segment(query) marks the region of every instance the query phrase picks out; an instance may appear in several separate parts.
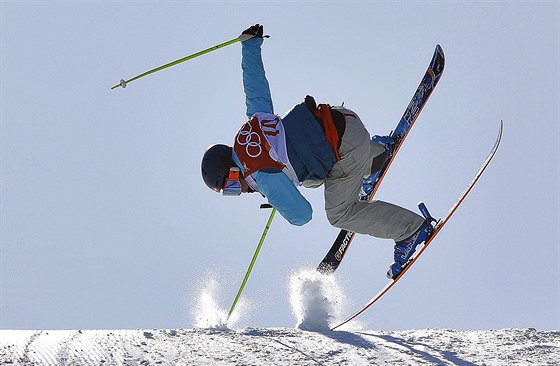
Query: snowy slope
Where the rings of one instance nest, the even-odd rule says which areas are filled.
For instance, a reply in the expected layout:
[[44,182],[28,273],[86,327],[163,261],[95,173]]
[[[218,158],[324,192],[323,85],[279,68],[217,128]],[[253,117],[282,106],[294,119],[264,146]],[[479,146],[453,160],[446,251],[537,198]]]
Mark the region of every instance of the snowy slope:
[[296,328],[254,328],[234,329],[236,318],[242,314],[243,303],[239,306],[231,319],[227,320],[227,311],[218,305],[219,292],[213,279],[207,280],[199,293],[198,303],[192,308],[196,324],[194,329],[158,330],[0,330],[0,365],[15,365],[291,365],[502,365],[558,365],[560,360],[560,332],[531,329],[513,329],[473,331],[434,329],[403,331],[356,331],[361,324],[355,322],[347,325],[352,331],[328,331],[331,325],[339,320],[345,296],[335,277],[322,275],[313,269],[295,272],[290,281],[290,297],[292,309],[297,323]]
[[464,331],[435,329],[387,332],[381,331],[346,332],[314,332],[285,328],[248,328],[239,330],[188,329],[166,330],[120,330],[50,331],[0,330],[0,364],[13,365],[373,365],[557,365],[560,358],[560,332],[529,329],[513,329],[478,331]]

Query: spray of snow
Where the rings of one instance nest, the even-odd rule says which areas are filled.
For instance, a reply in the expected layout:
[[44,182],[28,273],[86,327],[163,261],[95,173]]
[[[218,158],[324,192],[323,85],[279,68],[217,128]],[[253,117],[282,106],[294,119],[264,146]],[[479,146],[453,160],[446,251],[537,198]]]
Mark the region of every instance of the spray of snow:
[[215,278],[211,277],[205,279],[198,292],[198,296],[192,310],[192,314],[194,318],[196,328],[206,328],[223,329],[227,328],[227,310],[221,308],[216,299],[216,295],[218,287],[218,282]]
[[314,331],[328,331],[341,317],[342,312],[347,309],[346,299],[348,298],[343,292],[334,275],[325,275],[320,273],[315,269],[303,269],[292,274],[289,283],[290,299],[292,310],[297,322],[296,327],[300,329]]
[[204,277],[200,283],[197,297],[192,308],[192,314],[194,318],[195,328],[206,328],[222,330],[228,330],[228,325],[231,326],[240,320],[243,314],[247,312],[250,307],[250,302],[242,298],[238,302],[236,307],[229,320],[227,319],[229,308],[224,308],[222,304],[217,300],[220,289],[219,282],[216,274],[209,274]]

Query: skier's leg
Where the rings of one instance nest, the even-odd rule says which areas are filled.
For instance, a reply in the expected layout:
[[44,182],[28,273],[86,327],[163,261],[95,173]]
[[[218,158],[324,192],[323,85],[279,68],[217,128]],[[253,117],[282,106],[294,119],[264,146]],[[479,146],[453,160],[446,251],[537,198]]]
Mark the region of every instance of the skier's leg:
[[387,150],[381,145],[377,143],[370,139],[370,150],[372,161],[370,172],[372,174],[381,169],[386,160],[389,158],[389,154]]
[[[371,162],[370,169],[366,174],[371,174],[379,170],[387,158],[388,153],[384,146],[379,144],[375,142],[370,138],[370,160]],[[369,137],[369,131],[368,134]]]
[[341,158],[334,166],[325,182],[325,207],[328,219],[333,226],[360,233],[398,241],[409,237],[417,231],[424,221],[422,217],[408,210],[392,204],[380,201],[375,201],[370,203],[363,201],[356,201],[361,188],[363,176],[369,174],[373,158],[385,152],[382,146],[371,143],[370,135],[357,115],[348,109],[340,107],[334,107],[346,116],[346,127],[339,150]]

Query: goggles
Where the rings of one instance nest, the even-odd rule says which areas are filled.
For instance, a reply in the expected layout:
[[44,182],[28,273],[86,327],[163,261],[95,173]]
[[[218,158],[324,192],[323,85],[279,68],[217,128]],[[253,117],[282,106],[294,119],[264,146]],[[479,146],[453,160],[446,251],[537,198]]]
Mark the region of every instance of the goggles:
[[240,180],[240,169],[237,167],[232,167],[229,171],[228,176],[223,187],[221,191],[222,196],[239,196],[242,192],[242,188]]

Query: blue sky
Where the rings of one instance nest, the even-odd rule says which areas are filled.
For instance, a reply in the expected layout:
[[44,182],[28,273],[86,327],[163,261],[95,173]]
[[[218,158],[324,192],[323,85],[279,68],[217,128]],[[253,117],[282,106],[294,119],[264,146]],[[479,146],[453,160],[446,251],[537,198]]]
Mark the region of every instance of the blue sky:
[[[314,1],[283,2],[103,1],[2,1],[0,10],[1,36],[1,140],[0,327],[6,329],[170,328],[192,327],[191,303],[210,276],[219,278],[219,301],[229,308],[270,213],[259,209],[262,197],[224,198],[207,189],[200,177],[200,158],[210,143],[229,143],[245,118],[239,43],[134,82],[125,89],[109,90],[119,80],[236,37],[245,27],[258,22],[265,25],[264,61],[277,114],[282,114],[308,94],[330,104],[343,103],[358,113],[372,134],[387,134],[400,119],[438,43],[446,53],[446,71],[376,197],[412,209],[422,199],[436,216],[443,216],[474,174],[493,144],[501,118],[505,124],[503,143],[494,161],[469,197],[415,267],[391,293],[361,318],[372,328],[403,329],[430,327],[481,329],[512,327],[560,328],[559,274],[559,3],[555,1],[436,2]],[[294,326],[287,293],[290,273],[318,264],[338,232],[325,220],[322,189],[302,191],[314,207],[314,221],[303,227],[293,227],[276,216],[244,294],[254,305],[238,326]],[[386,283],[384,275],[392,254],[392,242],[363,236],[356,238],[337,276],[355,307],[366,301]]]

